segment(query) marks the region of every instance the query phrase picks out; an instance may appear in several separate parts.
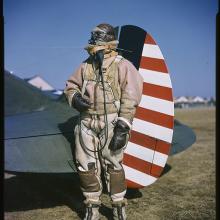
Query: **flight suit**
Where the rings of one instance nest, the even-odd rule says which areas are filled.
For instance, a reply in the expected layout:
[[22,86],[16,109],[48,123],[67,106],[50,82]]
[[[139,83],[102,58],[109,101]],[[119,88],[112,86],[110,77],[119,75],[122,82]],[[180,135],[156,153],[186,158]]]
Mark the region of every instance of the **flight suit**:
[[[101,192],[102,192],[101,169],[103,169],[108,191],[113,202],[119,202],[123,200],[126,192],[125,174],[122,166],[123,156],[126,145],[122,148],[114,152],[108,148],[110,142],[113,136],[115,123],[120,120],[126,123],[131,131],[132,123],[136,110],[141,99],[143,84],[143,79],[131,62],[115,53],[107,57],[104,57],[102,72],[104,80],[104,90],[99,73],[98,68],[91,56],[80,65],[73,75],[67,80],[64,92],[70,105],[72,106],[74,94],[79,93],[91,103],[90,107],[85,111],[80,113],[79,121],[74,131],[75,139],[75,153],[77,166],[81,187],[83,194],[86,198],[86,203],[90,202],[99,204]],[[106,110],[104,107],[104,101],[106,105]],[[128,134],[127,141],[130,138]]]

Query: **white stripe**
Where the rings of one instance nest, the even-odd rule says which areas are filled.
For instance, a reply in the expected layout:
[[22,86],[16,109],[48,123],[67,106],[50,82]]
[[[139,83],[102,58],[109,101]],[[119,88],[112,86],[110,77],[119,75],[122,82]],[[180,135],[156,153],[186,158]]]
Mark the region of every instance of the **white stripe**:
[[158,125],[145,121],[135,118],[134,117],[133,124],[133,129],[131,130],[134,130],[144,134],[148,135],[157,139],[165,141],[169,143],[171,143],[172,142],[173,130],[162,126]]
[[123,164],[122,163],[125,173],[125,178],[139,184],[143,186],[145,186],[149,185],[153,183],[158,179],[154,177],[139,171],[129,167]]
[[168,159],[168,155],[166,155],[162,153],[155,151],[154,157],[153,164],[155,164],[162,167],[165,167],[167,159]]
[[141,68],[139,68],[139,72],[142,76],[144,80],[144,82],[153,84],[166,87],[171,88],[172,88],[172,86],[169,74],[156,71],[149,70]]
[[169,115],[174,116],[174,102],[169,101],[157,98],[150,96],[142,95],[141,101],[139,105],[141,107],[155,111],[163,113]]
[[128,142],[128,144],[126,148],[125,153],[126,153],[135,157],[151,163],[152,163],[153,159],[154,151],[148,148],[146,148],[131,142]]
[[151,163],[153,163],[159,166],[164,167],[166,163],[168,156],[168,155],[158,152],[153,150],[131,142],[128,142],[128,144],[126,148],[125,153],[131,155],[135,157]]
[[145,43],[143,48],[142,55],[142,56],[147,57],[155,58],[160,59],[164,59],[164,58],[160,49],[158,45],[146,44]]

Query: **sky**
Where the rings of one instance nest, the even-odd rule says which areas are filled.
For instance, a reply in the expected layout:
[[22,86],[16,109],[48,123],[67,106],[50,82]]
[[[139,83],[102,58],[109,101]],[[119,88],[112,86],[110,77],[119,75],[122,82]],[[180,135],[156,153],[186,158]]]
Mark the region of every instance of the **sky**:
[[4,29],[4,57],[5,69],[22,78],[29,78],[35,75],[39,75],[56,89],[64,89],[66,81],[83,60],[87,58],[88,54],[83,48],[87,45],[91,30],[97,25],[101,23],[108,23],[114,26],[131,25],[139,26],[151,34],[159,46],[165,59],[171,78],[174,96],[190,96],[215,97],[215,74],[215,64],[216,16],[218,9],[217,0],[118,0],[104,1],[98,0],[94,1],[76,0],[3,0]]

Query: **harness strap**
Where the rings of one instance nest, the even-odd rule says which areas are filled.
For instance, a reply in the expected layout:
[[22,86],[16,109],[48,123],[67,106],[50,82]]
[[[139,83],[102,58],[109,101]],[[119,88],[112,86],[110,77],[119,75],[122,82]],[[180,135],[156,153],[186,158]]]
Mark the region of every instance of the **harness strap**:
[[[113,91],[113,95],[115,100],[114,103],[114,104],[116,108],[118,113],[119,113],[120,109],[120,100],[116,100],[115,95],[115,91]],[[123,57],[121,55],[117,55],[114,61],[114,62],[118,64],[122,61]]]
[[87,81],[89,80],[85,79],[85,74],[87,66],[87,63],[85,63],[85,65],[83,73],[83,80],[84,80],[81,93],[82,93],[82,97],[84,95],[87,83],[89,82]]
[[[83,84],[81,92],[82,96],[84,95],[86,88],[86,84],[87,86],[88,81],[85,75],[88,63],[87,65],[87,63],[86,61],[83,73]],[[122,61],[123,57],[121,55],[117,55],[114,61],[113,62],[118,64],[119,63]],[[119,111],[119,105],[121,104],[116,101],[115,106],[116,104],[116,106]],[[103,72],[104,72],[108,71],[104,68],[103,67]],[[113,91],[113,95],[116,95],[114,94],[115,92]],[[111,66],[110,64],[109,68]]]

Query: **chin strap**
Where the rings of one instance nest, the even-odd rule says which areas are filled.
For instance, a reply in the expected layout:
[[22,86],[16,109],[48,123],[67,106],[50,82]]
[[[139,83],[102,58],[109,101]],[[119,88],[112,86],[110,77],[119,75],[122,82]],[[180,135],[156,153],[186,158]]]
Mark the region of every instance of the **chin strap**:
[[[113,52],[115,56],[116,54],[117,56],[117,52],[115,51],[117,47],[118,41],[111,41],[109,42],[98,42],[95,44],[88,44],[84,49],[88,51],[89,54],[93,56],[94,55],[98,52],[97,51],[103,50],[105,55]],[[108,57],[103,57],[106,58]],[[113,56],[112,54],[111,56]]]

